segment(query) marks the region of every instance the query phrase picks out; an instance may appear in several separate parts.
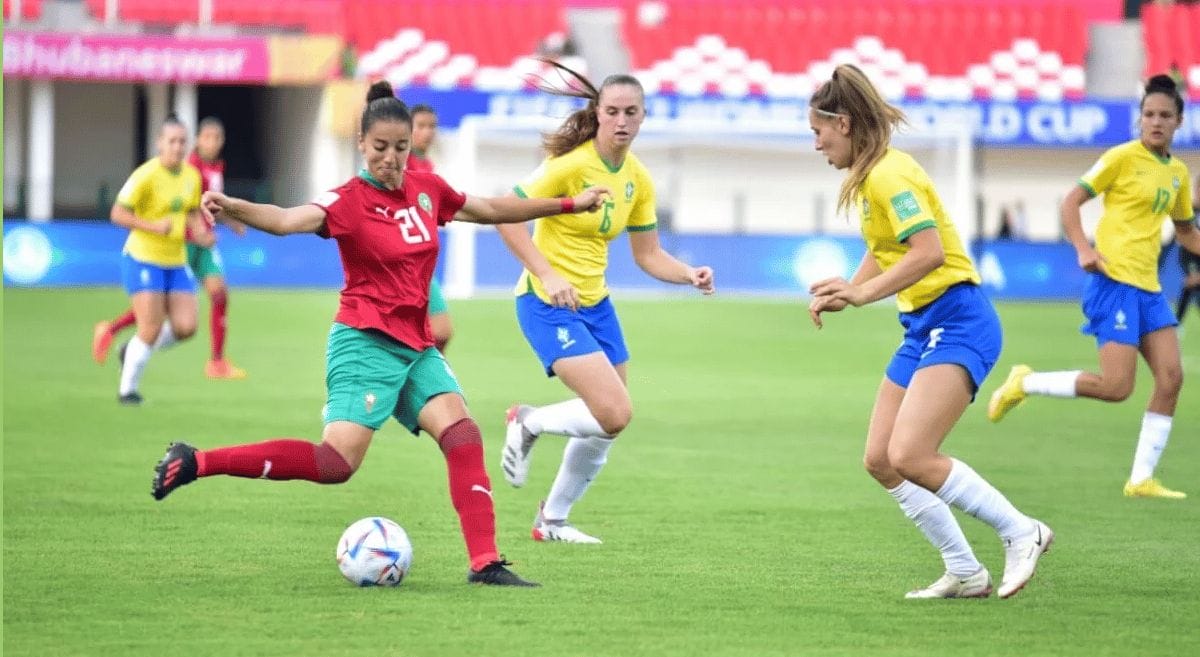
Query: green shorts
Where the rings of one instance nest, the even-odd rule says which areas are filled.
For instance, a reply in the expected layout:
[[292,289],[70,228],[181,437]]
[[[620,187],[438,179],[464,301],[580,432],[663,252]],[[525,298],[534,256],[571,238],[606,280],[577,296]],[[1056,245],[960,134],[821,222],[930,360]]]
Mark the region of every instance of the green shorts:
[[216,246],[208,248],[188,243],[187,248],[188,264],[196,279],[201,281],[210,276],[223,276],[222,259]]
[[437,279],[433,278],[430,285],[428,314],[431,315],[443,314],[448,312],[448,306],[445,298]]
[[462,390],[448,364],[436,348],[430,347],[420,353],[379,332],[353,328],[340,323],[334,323],[329,335],[327,351],[327,401],[323,411],[323,422],[350,421],[377,431],[390,415],[416,435],[419,431],[418,415],[430,398],[443,393],[456,393],[462,396]]

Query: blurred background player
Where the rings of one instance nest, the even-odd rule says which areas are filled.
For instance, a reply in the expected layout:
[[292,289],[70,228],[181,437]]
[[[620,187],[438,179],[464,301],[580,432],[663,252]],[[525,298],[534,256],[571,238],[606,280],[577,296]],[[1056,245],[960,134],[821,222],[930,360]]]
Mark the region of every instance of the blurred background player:
[[[1200,311],[1200,256],[1184,248],[1179,248],[1179,263],[1183,271],[1183,284],[1176,306],[1176,319],[1179,324],[1179,330],[1181,334],[1183,330],[1182,322],[1185,316],[1189,302],[1194,302]],[[1193,214],[1200,214],[1200,194],[1195,190],[1200,189],[1200,175],[1198,175],[1193,186]]]
[[629,75],[609,75],[598,88],[568,67],[554,66],[573,78],[566,91],[544,88],[551,93],[587,99],[587,106],[569,116],[557,131],[546,136],[543,145],[549,156],[528,180],[513,189],[522,198],[568,197],[596,184],[615,191],[599,216],[558,215],[537,221],[532,238],[525,226],[498,226],[506,246],[525,265],[515,289],[517,314],[521,329],[549,376],[557,376],[577,397],[541,408],[518,404],[509,410],[501,466],[510,485],[521,486],[526,482],[533,444],[542,433],[569,436],[557,476],[534,522],[532,536],[537,541],[601,542],[568,524],[568,514],[602,468],[616,436],[629,424],[633,407],[626,387],[628,351],[605,281],[609,243],[626,230],[636,265],[651,276],[665,282],[694,286],[705,294],[713,293],[713,271],[708,267],[693,267],[678,260],[661,248],[657,231],[654,184],[647,170],[630,150],[645,116],[644,92],[637,79]]
[[[413,123],[412,146],[407,165],[407,170],[412,171],[433,173],[435,168],[429,156],[429,152],[437,136],[438,120],[435,110],[427,104],[418,104],[410,108]],[[453,333],[453,327],[447,303],[436,275],[431,281],[429,310],[430,320],[436,347],[444,353]]]
[[459,384],[431,338],[427,312],[429,287],[438,254],[435,230],[453,218],[487,224],[524,221],[554,213],[588,211],[598,208],[605,189],[596,187],[571,198],[544,200],[472,197],[454,191],[437,175],[405,171],[412,130],[411,116],[385,80],[371,86],[360,121],[358,147],[367,165],[360,174],[337,188],[319,195],[312,203],[291,208],[252,203],[212,191],[203,196],[206,209],[275,235],[310,233],[337,240],[346,282],[327,348],[327,396],[322,443],[286,439],[201,451],[183,443],[173,443],[157,466],[152,493],[157,500],[199,477],[221,475],[278,480],[300,479],[329,484],[346,482],[361,464],[375,432],[391,415],[416,435],[422,429],[435,438],[447,461],[451,502],[458,513],[470,560],[469,582],[492,585],[535,586],[508,570],[495,545],[495,522],[491,486],[483,461],[482,437],[465,404]]
[[940,454],[940,446],[972,400],[1001,352],[1002,331],[998,316],[979,286],[980,280],[925,170],[909,155],[890,147],[891,132],[904,120],[902,112],[885,102],[862,71],[851,65],[840,65],[810,100],[810,122],[816,137],[816,147],[836,169],[850,169],[839,194],[839,210],[847,211],[861,203],[861,227],[867,250],[851,280],[831,277],[811,285],[810,315],[820,329],[822,313],[862,306],[895,294],[905,335],[880,384],[869,425],[864,467],[897,501],[905,513],[941,553],[947,572],[928,587],[907,593],[907,598],[952,598],[987,597],[993,589],[989,573],[976,558],[951,511],[952,505],[988,524],[998,533],[1005,546],[1005,567],[998,594],[1002,599],[1014,595],[1027,583],[1054,537],[1050,527],[1019,512],[999,491],[962,461]]
[[[1125,401],[1133,392],[1139,352],[1150,367],[1155,384],[1143,419],[1130,476],[1124,487],[1125,496],[1182,499],[1187,494],[1166,488],[1152,475],[1167,444],[1182,384],[1183,371],[1175,317],[1161,289],[1158,274],[1161,228],[1168,217],[1174,220],[1176,239],[1182,248],[1200,254],[1200,232],[1195,228],[1189,173],[1185,164],[1171,154],[1170,145],[1182,121],[1183,100],[1171,76],[1155,75],[1146,85],[1140,108],[1140,138],[1109,149],[1069,192],[1061,205],[1063,229],[1077,252],[1079,267],[1090,273],[1082,305],[1085,321],[1081,331],[1096,338],[1101,372],[1064,371],[1036,372],[1024,364],[1014,366],[1004,384],[993,393],[988,409],[989,419],[996,423],[1031,394],[1065,398],[1084,397],[1112,402]],[[1080,206],[1103,193],[1104,212],[1096,231],[1096,247],[1090,245],[1082,228]]]
[[[205,367],[206,377],[222,379],[240,379],[246,376],[245,371],[229,362],[224,356],[228,299],[228,290],[223,274],[221,257],[215,243],[209,247],[203,246],[190,238],[186,244],[188,264],[192,272],[202,283],[210,299],[211,356]],[[225,142],[224,124],[217,117],[206,117],[199,122],[195,147],[187,161],[200,172],[202,191],[223,191],[225,162],[219,157]],[[132,309],[112,321],[101,321],[94,326],[93,345],[93,357],[99,365],[105,363],[111,343],[117,334],[134,323],[134,313]],[[221,219],[239,235],[244,233],[245,227],[237,222]],[[215,239],[215,234],[210,228],[207,232]]]
[[163,122],[157,142],[158,155],[137,168],[121,189],[111,210],[111,222],[130,230],[122,255],[123,282],[130,296],[137,332],[121,350],[121,369],[118,400],[124,405],[137,405],[143,401],[138,389],[142,373],[151,353],[191,337],[196,331],[197,312],[194,277],[187,265],[185,235],[203,245],[212,246],[214,239],[199,211],[201,182],[199,170],[184,161],[188,138],[187,129],[173,116]]

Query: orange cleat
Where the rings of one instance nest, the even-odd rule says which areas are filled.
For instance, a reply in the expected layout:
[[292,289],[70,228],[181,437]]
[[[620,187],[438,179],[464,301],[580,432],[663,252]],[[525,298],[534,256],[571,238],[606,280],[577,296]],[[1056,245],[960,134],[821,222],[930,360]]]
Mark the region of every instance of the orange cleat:
[[111,322],[107,321],[100,321],[94,327],[94,331],[92,345],[92,355],[95,362],[102,366],[106,361],[110,347],[114,337],[111,331]]
[[234,365],[226,359],[221,359],[217,360],[209,360],[206,364],[205,369],[205,373],[207,377],[215,379],[225,379],[238,380],[247,378],[247,373],[242,369]]

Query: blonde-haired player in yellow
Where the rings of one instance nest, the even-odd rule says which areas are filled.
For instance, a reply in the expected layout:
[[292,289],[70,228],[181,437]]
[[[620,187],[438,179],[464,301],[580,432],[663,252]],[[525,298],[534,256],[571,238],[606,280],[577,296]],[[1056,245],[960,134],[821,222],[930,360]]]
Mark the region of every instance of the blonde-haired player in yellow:
[[[1063,229],[1077,252],[1079,266],[1090,274],[1082,305],[1086,320],[1081,330],[1097,340],[1100,372],[1065,371],[1035,372],[1027,365],[1014,365],[1005,383],[993,394],[988,409],[989,419],[996,423],[1031,394],[1064,398],[1083,397],[1119,403],[1133,392],[1139,351],[1151,369],[1155,384],[1142,423],[1130,476],[1124,487],[1125,496],[1182,499],[1187,494],[1164,487],[1153,474],[1167,443],[1182,384],[1183,373],[1176,319],[1159,283],[1157,262],[1161,247],[1160,230],[1168,217],[1174,220],[1176,239],[1187,250],[1200,255],[1200,233],[1195,226],[1188,169],[1169,152],[1172,140],[1182,121],[1183,99],[1173,80],[1164,74],[1150,78],[1141,101],[1139,138],[1108,150],[1068,193],[1061,206]],[[1096,247],[1091,246],[1082,228],[1080,205],[1103,193],[1104,212],[1096,231]]]
[[1018,511],[1005,496],[963,461],[941,454],[942,444],[975,395],[1001,352],[1002,331],[998,316],[979,286],[980,279],[927,174],[912,157],[889,146],[892,132],[904,119],[901,111],[885,102],[861,70],[851,65],[840,65],[811,98],[809,115],[817,147],[836,169],[849,169],[839,195],[839,210],[861,207],[861,230],[868,249],[852,279],[830,278],[811,285],[810,315],[819,329],[822,312],[836,312],[896,295],[905,338],[884,372],[869,423],[864,462],[867,471],[892,495],[903,511],[941,553],[946,573],[927,587],[908,592],[907,598],[954,598],[987,597],[993,589],[989,572],[976,558],[949,506],[953,506],[993,527],[1005,545],[1005,567],[997,595],[1003,599],[1018,593],[1033,576],[1037,563],[1055,537],[1049,526]]
[[211,247],[214,241],[213,233],[206,226],[199,211],[201,180],[199,171],[185,161],[189,132],[173,115],[162,124],[157,142],[157,156],[144,163],[133,172],[119,192],[110,214],[111,222],[130,230],[122,255],[123,282],[131,301],[136,320],[136,334],[120,349],[121,369],[118,399],[124,405],[138,405],[143,401],[138,388],[143,370],[152,353],[192,336],[196,332],[197,312],[194,276],[188,267],[185,237],[189,236],[198,246]]
[[624,74],[608,76],[598,88],[577,72],[555,65],[573,80],[569,89],[545,91],[587,99],[587,106],[571,114],[557,131],[546,136],[543,145],[549,156],[530,178],[513,189],[516,195],[530,197],[570,197],[589,186],[604,186],[613,192],[600,213],[584,216],[566,214],[537,220],[532,238],[524,227],[498,227],[505,243],[525,266],[515,289],[517,314],[522,331],[549,376],[556,376],[578,397],[541,407],[518,405],[509,410],[501,466],[507,481],[515,487],[525,484],[530,464],[530,451],[540,434],[569,436],[557,476],[535,519],[531,533],[534,540],[597,544],[601,541],[568,524],[568,514],[602,468],[615,438],[630,422],[633,406],[626,387],[628,352],[605,279],[609,242],[627,231],[635,263],[650,276],[666,282],[694,286],[705,294],[713,293],[713,271],[708,267],[694,267],[676,259],[661,248],[656,228],[654,185],[647,170],[630,150],[645,116],[644,91],[636,78]]

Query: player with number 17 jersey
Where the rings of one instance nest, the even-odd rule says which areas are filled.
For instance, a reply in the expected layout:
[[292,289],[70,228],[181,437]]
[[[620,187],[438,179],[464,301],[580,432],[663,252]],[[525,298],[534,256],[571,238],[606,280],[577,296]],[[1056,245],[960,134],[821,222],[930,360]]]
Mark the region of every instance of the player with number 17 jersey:
[[434,344],[428,320],[429,285],[436,263],[439,247],[438,227],[449,222],[464,204],[466,196],[452,189],[437,174],[407,171],[399,189],[389,190],[364,171],[354,179],[317,197],[313,203],[327,212],[325,222],[318,235],[337,240],[346,280],[335,321],[354,328],[379,330],[412,349],[420,351]]

